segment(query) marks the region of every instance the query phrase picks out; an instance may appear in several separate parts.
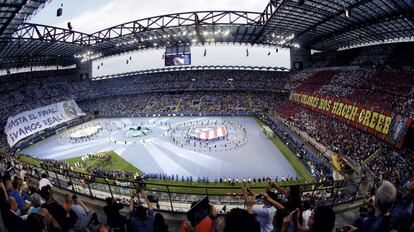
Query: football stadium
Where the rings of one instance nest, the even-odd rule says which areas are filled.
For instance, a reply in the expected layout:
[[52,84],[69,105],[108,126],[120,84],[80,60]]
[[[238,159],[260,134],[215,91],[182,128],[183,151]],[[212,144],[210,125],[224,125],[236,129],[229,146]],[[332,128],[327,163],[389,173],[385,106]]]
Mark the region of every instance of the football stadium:
[[112,0],[0,0],[0,232],[46,231],[101,232],[173,231],[186,232],[301,232],[360,231],[365,232],[414,231],[414,2],[410,0],[335,0],[327,1],[305,0],[164,0],[154,1]]

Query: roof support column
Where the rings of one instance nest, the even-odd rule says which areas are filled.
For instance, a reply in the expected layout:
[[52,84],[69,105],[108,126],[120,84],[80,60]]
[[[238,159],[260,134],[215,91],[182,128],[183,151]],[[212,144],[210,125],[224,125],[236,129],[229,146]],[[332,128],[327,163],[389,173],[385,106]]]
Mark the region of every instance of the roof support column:
[[310,66],[311,58],[311,53],[310,49],[302,48],[290,48],[290,60],[291,64],[290,65],[292,70],[300,70],[304,68],[306,68]]

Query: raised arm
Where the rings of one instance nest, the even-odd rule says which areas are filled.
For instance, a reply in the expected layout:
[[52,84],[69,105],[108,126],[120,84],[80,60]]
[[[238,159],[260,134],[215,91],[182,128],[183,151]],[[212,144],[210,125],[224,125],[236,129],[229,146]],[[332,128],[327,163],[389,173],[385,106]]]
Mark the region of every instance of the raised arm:
[[280,210],[284,210],[285,208],[282,204],[274,200],[270,197],[269,196],[267,193],[264,193],[262,194],[265,199],[277,209]]
[[269,183],[271,187],[272,187],[276,188],[277,191],[282,194],[286,196],[287,196],[287,191],[283,188],[278,185],[277,182],[272,182],[270,183]]
[[131,194],[131,197],[129,207],[130,211],[132,211],[134,207],[134,199],[136,196],[137,195],[135,191],[134,190]]
[[247,186],[245,186],[242,188],[242,192],[245,202],[245,203],[247,207],[247,211],[251,214],[253,214],[253,206],[255,202],[254,200],[249,199],[248,193],[249,191]]
[[147,205],[149,210],[153,210],[153,208],[152,203],[148,200],[146,192],[143,190],[141,190],[140,193],[141,195],[144,199]]
[[77,200],[78,202],[84,210],[88,213],[90,212],[89,208],[80,200],[79,199]]

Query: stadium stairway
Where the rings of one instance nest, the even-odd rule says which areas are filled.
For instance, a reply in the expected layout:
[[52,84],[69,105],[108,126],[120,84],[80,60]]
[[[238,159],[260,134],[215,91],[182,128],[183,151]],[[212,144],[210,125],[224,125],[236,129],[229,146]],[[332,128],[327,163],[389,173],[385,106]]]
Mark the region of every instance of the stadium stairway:
[[178,101],[178,102],[175,108],[175,112],[180,112],[180,106],[183,100],[182,99],[181,97]]
[[378,149],[371,155],[362,162],[367,165],[379,155],[380,155],[383,150],[383,148],[381,147]]
[[251,112],[253,108],[253,101],[251,93],[248,93],[247,98],[248,106],[248,110]]
[[202,96],[199,101],[198,107],[197,108],[199,113],[201,110],[202,104],[203,96]]
[[147,112],[151,109],[153,104],[152,105],[152,101],[148,100],[150,101],[147,101],[144,108],[144,112]]

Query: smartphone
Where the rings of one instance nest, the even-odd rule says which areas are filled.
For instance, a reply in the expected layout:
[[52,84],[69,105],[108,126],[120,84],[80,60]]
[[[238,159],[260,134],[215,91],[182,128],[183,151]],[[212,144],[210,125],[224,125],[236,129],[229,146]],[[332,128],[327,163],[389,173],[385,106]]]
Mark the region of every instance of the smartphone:
[[259,195],[256,195],[255,199],[256,197],[256,200],[262,200],[263,199],[263,195],[261,194],[257,194]]
[[190,222],[193,227],[195,228],[197,224],[201,222],[204,218],[208,216],[209,214],[210,209],[208,196],[205,196],[205,197],[196,203],[187,213],[187,218]]
[[258,194],[257,196],[256,194],[255,200],[256,198],[256,202],[260,204],[263,203],[263,195],[262,194]]

